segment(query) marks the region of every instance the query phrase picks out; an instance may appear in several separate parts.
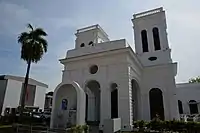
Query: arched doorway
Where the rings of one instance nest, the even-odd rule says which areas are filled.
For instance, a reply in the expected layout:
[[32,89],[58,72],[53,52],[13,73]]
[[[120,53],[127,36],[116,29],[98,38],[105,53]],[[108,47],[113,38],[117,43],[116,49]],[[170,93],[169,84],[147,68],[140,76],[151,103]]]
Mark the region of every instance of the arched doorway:
[[54,123],[53,127],[60,128],[67,128],[67,127],[72,125],[76,125],[77,122],[76,121],[77,102],[77,93],[75,87],[71,84],[64,84],[58,89],[55,95],[55,97],[54,101],[55,101],[53,109],[54,110],[53,115],[54,115],[53,122]]
[[198,105],[196,101],[194,100],[190,100],[189,103],[190,110],[190,114],[198,114]]
[[131,96],[132,100],[131,103],[132,101],[132,115],[133,119],[132,120],[133,122],[137,120],[138,118],[139,113],[138,115],[139,110],[138,112],[139,98],[139,86],[136,80],[132,79],[131,82],[131,90],[132,98]]
[[86,112],[87,112],[86,116],[86,120],[88,123],[91,122],[98,122],[99,124],[100,120],[100,96],[101,98],[100,91],[100,85],[97,81],[93,80],[89,81],[86,85],[86,90],[85,88],[86,94]]
[[118,118],[118,91],[117,87],[118,87],[116,83],[112,83],[111,86],[111,119],[116,118]]
[[53,128],[61,128],[65,129],[74,125],[84,125],[85,123],[85,93],[84,91],[77,82],[73,81],[66,81],[64,82],[59,84],[56,88],[53,94],[53,103],[52,107],[51,120],[50,127]]
[[156,88],[152,88],[149,93],[150,107],[151,120],[152,119],[153,119],[157,117],[159,117],[159,119],[164,120],[164,113],[163,98],[162,91],[160,89]]

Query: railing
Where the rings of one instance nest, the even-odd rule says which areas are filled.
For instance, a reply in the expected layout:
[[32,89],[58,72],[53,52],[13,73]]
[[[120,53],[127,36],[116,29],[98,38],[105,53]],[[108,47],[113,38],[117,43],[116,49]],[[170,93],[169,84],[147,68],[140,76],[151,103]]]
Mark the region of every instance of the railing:
[[78,29],[76,34],[87,31],[95,29],[99,29],[106,37],[108,37],[107,33],[100,27],[101,26],[97,24],[95,25],[89,26],[84,28]]
[[200,122],[200,114],[181,114],[180,117],[181,120],[185,122],[192,121],[196,122]]
[[69,129],[61,129],[57,128],[51,129],[48,127],[42,126],[30,125],[16,124],[13,126],[16,130],[16,133],[67,133]]
[[162,6],[161,8],[159,8],[147,11],[141,13],[135,14],[133,16],[134,20],[136,18],[138,18],[150,15],[160,12],[164,11],[163,10]]

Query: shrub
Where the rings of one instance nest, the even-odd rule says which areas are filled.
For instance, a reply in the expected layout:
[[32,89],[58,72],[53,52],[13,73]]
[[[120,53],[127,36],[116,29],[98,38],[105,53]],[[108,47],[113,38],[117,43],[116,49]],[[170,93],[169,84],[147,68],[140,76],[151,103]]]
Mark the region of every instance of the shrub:
[[89,126],[88,125],[84,125],[82,126],[84,133],[88,133],[89,131]]
[[163,131],[174,132],[186,132],[184,131],[191,133],[191,132],[200,131],[200,122],[186,122],[174,120],[170,121],[163,121],[156,119],[153,120],[149,122],[142,121],[138,121],[134,122],[134,127],[139,129],[139,131],[144,131],[145,126],[147,129],[161,132]]
[[80,126],[82,125],[78,125],[73,127],[68,131],[71,133],[83,133],[84,130],[84,133],[88,133],[89,131],[89,126],[88,125],[84,125]]

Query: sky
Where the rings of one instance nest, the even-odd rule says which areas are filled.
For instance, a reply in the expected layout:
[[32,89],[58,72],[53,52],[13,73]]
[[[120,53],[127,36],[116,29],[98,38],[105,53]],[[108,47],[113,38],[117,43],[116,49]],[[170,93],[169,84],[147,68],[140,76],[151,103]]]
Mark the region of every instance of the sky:
[[178,72],[176,78],[176,82],[188,82],[189,79],[200,75],[200,60],[197,58],[200,57],[200,46],[198,38],[200,37],[200,7],[199,9],[200,1],[198,0],[0,0],[0,74],[7,74],[21,76],[25,76],[27,64],[20,58],[20,44],[17,43],[17,37],[21,32],[26,31],[27,23],[31,23],[34,27],[42,27],[48,34],[47,41],[48,39],[48,52],[43,57],[41,61],[36,64],[32,64],[31,68],[30,77],[49,85],[48,91],[54,90],[57,85],[61,82],[63,66],[60,64],[59,59],[65,58],[67,50],[74,48],[75,44],[75,38],[74,34],[77,29],[95,24],[100,24],[102,28],[106,31],[110,39],[112,40],[125,38],[132,47],[134,47],[133,29],[131,20],[133,14],[162,6],[166,11],[167,23],[167,29],[170,48],[172,49],[172,57],[174,62],[178,62]]

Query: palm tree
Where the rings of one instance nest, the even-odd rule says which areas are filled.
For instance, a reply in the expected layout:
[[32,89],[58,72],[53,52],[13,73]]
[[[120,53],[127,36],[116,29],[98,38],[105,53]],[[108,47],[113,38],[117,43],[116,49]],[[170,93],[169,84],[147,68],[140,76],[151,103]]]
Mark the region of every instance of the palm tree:
[[21,59],[22,59],[27,62],[27,69],[24,84],[22,92],[21,105],[21,109],[20,114],[22,114],[25,106],[25,97],[28,84],[29,74],[32,61],[34,63],[36,63],[42,59],[43,54],[47,52],[48,43],[46,39],[43,37],[47,36],[47,33],[41,28],[33,28],[31,24],[28,24],[27,27],[29,29],[28,32],[22,32],[18,37],[18,43],[22,44],[21,45]]

